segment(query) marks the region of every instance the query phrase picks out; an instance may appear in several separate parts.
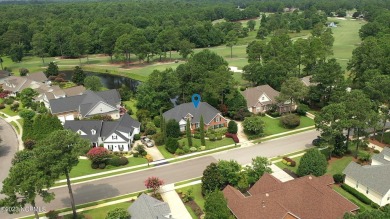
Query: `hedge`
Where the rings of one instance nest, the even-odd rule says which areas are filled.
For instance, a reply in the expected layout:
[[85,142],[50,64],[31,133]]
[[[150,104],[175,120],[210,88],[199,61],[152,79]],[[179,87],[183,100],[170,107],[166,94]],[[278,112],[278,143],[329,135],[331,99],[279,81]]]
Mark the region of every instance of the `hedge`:
[[[283,161],[282,162],[289,166],[294,167],[296,166],[296,162],[290,158],[286,157],[283,157]],[[283,162],[284,161],[286,162]]]
[[358,191],[355,189],[345,184],[342,184],[341,186],[344,190],[348,192],[354,196],[362,202],[368,205],[371,205],[372,201],[363,194]]

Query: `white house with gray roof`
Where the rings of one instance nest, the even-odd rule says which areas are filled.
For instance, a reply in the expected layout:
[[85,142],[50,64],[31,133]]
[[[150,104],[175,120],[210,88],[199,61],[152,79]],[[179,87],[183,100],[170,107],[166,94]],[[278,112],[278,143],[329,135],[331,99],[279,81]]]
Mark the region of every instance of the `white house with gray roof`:
[[53,115],[56,115],[60,120],[63,124],[67,120],[73,120],[77,118],[81,119],[91,117],[97,115],[108,115],[115,119],[119,119],[120,114],[119,110],[120,108],[121,98],[117,90],[114,89],[105,91],[95,92],[88,90],[81,95],[49,100],[49,109]]
[[128,211],[131,215],[131,219],[162,219],[173,218],[171,214],[171,211],[168,204],[164,202],[158,200],[144,193],[143,192],[136,200],[128,209]]
[[89,120],[66,120],[64,126],[65,129],[69,129],[73,131],[78,133],[82,138],[88,139],[93,147],[97,146],[102,145],[107,149],[111,151],[130,151],[134,139],[134,135],[140,133],[140,123],[132,118],[128,114],[124,114],[119,120],[115,121]]
[[390,203],[390,148],[385,148],[381,153],[373,157],[373,164],[371,165],[362,166],[354,162],[350,163],[343,172],[345,175],[345,181],[344,183],[354,188],[358,191],[366,196],[371,200],[377,204],[383,206]]

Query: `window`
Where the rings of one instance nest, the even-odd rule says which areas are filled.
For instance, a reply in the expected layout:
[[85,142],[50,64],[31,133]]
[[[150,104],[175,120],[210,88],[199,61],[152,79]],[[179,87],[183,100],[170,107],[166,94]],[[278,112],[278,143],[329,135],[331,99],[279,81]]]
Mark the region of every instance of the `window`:
[[264,95],[261,99],[261,100],[265,100],[265,99]]
[[195,126],[195,128],[199,128],[200,127],[199,123],[196,123]]
[[369,188],[367,186],[366,193],[367,195],[369,192]]
[[219,128],[225,127],[224,126],[224,124],[219,124]]
[[220,122],[221,120],[221,118],[220,117],[216,117],[215,120],[215,122]]
[[216,129],[220,126],[218,125],[214,125],[213,128]]
[[112,139],[116,139],[115,140],[118,138],[116,137],[118,136],[114,135],[113,134]]
[[91,131],[92,135],[95,135],[96,134],[96,130],[92,129]]
[[77,132],[80,136],[81,134],[81,130],[78,130]]

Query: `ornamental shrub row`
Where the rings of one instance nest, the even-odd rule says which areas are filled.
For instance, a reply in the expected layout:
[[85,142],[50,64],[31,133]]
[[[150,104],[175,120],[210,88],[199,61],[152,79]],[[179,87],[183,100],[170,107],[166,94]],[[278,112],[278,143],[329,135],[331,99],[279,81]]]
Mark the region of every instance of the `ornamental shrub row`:
[[239,143],[239,137],[238,139],[237,134],[227,133],[224,135],[228,138],[232,138],[235,143]]
[[294,167],[296,166],[296,161],[292,160],[292,159],[287,157],[283,157],[282,159],[282,163],[283,163],[289,166]]
[[355,189],[345,184],[342,184],[341,186],[344,190],[348,192],[354,196],[362,202],[368,205],[369,205],[373,202],[363,194],[358,191]]

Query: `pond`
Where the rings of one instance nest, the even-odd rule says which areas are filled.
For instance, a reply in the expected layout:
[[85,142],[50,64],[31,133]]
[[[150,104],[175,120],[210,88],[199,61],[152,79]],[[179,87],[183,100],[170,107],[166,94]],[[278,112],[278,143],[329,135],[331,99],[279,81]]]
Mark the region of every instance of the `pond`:
[[[94,72],[84,71],[86,73],[87,77],[90,76],[96,76],[100,78],[102,82],[103,86],[109,89],[117,89],[124,85],[129,88],[131,89],[129,90],[136,91],[137,86],[142,82],[133,79],[118,75],[114,75],[105,73],[98,73]],[[67,80],[71,80],[73,73],[73,71],[63,71],[59,72],[65,74],[65,79]]]

